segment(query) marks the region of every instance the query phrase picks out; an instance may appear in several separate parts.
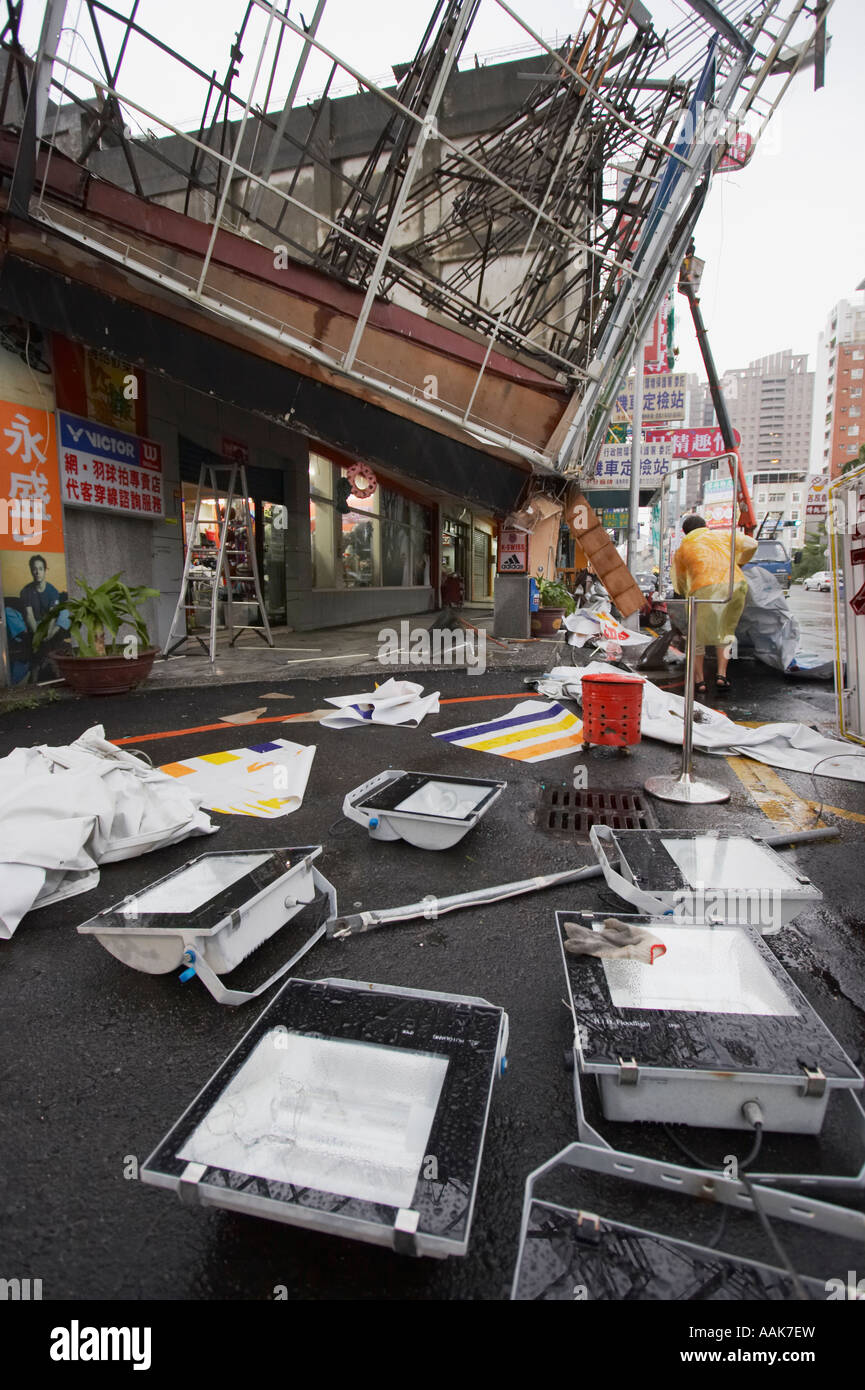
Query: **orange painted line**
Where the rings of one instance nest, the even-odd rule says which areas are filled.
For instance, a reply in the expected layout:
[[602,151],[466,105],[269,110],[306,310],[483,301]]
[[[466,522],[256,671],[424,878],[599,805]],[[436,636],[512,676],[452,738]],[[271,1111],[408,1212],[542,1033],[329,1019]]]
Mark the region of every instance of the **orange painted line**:
[[512,699],[516,698],[520,699],[533,698],[524,688],[524,691],[505,694],[495,695],[481,695],[473,697],[451,697],[441,700],[439,704],[466,703],[490,700]]
[[[201,726],[192,726],[182,729],[142,734],[111,740],[118,746],[137,744],[144,742],[179,737],[192,734],[220,730],[224,733],[231,727],[222,722]],[[440,701],[441,704],[463,703],[488,700],[527,699],[526,690],[515,693],[469,697],[453,697]],[[307,717],[312,711],[286,716],[276,716],[257,719],[242,727],[250,728],[255,726],[276,723],[284,724]]]

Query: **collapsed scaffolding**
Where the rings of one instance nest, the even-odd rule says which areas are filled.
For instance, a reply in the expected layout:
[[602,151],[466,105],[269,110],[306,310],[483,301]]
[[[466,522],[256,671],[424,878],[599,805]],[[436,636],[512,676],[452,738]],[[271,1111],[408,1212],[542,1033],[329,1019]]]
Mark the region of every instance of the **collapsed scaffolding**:
[[[8,0],[3,44],[8,54],[0,120],[8,124],[22,103],[20,146],[8,204],[12,214],[48,225],[140,275],[292,347],[355,383],[371,383],[465,433],[473,443],[549,466],[589,485],[622,381],[685,256],[715,171],[748,127],[747,160],[798,70],[812,62],[820,85],[829,0],[689,0],[677,26],[661,33],[641,0],[594,0],[571,36],[550,43],[506,0],[435,0],[411,63],[393,68],[398,85],[387,87],[363,74],[327,35],[327,0],[318,0],[310,20],[264,0],[246,0],[223,77],[209,73],[137,22],[138,0],[121,9],[92,0],[71,29],[63,0],[48,0],[35,64],[19,44],[21,5]],[[52,197],[46,177],[63,102],[80,109],[84,133],[75,163],[98,177],[105,149],[120,148],[129,186],[141,197],[159,200],[154,173],[162,165],[183,179],[183,212],[196,211],[212,228],[196,277],[180,277],[168,256],[161,265],[101,234]],[[336,348],[291,324],[272,320],[252,303],[232,302],[208,278],[219,229],[243,233],[363,292],[348,344]],[[485,347],[468,400],[446,400],[363,360],[364,335],[375,303],[396,302],[479,337]],[[492,129],[464,143],[446,132],[446,93],[480,15],[497,11],[528,52],[524,99]],[[529,363],[570,392],[564,415],[541,449],[478,412],[478,391],[494,349]],[[331,159],[320,130],[339,75],[369,95],[374,139],[359,171]],[[131,58],[143,56],[176,68],[176,81],[203,85],[205,102],[193,132],[141,101]],[[318,208],[303,171],[320,170],[341,190],[335,217]],[[297,99],[312,57],[328,68],[323,88],[305,107]],[[286,227],[288,213],[303,217],[304,236]],[[131,133],[144,119],[165,133]]]

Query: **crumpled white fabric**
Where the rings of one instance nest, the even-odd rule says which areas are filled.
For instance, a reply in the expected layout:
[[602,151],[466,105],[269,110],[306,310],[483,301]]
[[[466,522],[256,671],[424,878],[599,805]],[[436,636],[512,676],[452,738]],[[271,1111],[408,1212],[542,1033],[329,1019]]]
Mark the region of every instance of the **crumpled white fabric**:
[[600,608],[578,610],[563,619],[562,625],[569,630],[568,644],[581,649],[590,638],[594,638],[598,646],[612,640],[624,648],[635,649],[645,646],[654,639],[655,634],[647,634],[626,628],[614,620],[607,610]]
[[103,727],[97,724],[69,746],[18,748],[0,761],[0,939],[9,939],[27,911],[95,887],[99,881],[98,865],[141,855],[199,833],[212,833],[217,829],[200,807],[200,799],[169,778],[105,739]]
[[[699,713],[693,724],[693,743],[696,748],[723,756],[738,754],[781,768],[854,781],[865,781],[865,757],[842,740],[830,739],[801,724],[786,722],[767,724],[751,729],[732,721],[725,715],[695,701],[694,710]],[[642,678],[644,683],[641,722],[641,735],[681,746],[684,732],[684,697]],[[557,667],[537,682],[539,692],[551,697],[580,699],[581,677],[590,673],[621,674],[604,662],[592,662],[583,668]]]
[[321,719],[320,726],[335,729],[347,729],[369,723],[393,726],[405,724],[418,725],[427,713],[439,713],[439,691],[423,696],[423,686],[407,681],[390,678],[372,692],[327,698],[327,703],[337,706],[337,710]]

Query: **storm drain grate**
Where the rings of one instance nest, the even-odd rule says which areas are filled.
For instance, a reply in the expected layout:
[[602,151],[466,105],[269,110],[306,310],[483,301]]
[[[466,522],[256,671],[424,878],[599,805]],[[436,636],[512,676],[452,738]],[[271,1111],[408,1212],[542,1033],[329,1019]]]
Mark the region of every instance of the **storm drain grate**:
[[573,837],[587,836],[592,825],[602,825],[621,830],[657,828],[657,821],[649,804],[639,789],[575,789],[563,783],[543,785],[540,789],[535,821],[537,828],[543,832]]

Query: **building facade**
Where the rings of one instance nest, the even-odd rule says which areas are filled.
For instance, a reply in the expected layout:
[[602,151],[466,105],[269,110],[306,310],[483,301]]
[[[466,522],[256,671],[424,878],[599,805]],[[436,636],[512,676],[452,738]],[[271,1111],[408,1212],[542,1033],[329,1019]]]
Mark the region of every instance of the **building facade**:
[[865,381],[865,293],[859,291],[853,300],[841,300],[834,306],[818,339],[814,415],[811,445],[811,472],[836,478],[850,461],[858,455],[861,444],[865,442],[865,419],[862,412]]
[[753,476],[752,498],[757,519],[768,532],[788,521],[796,524],[785,529],[785,537],[793,546],[804,538],[806,483],[809,467],[814,384],[814,373],[809,371],[807,355],[797,355],[787,350],[751,362],[747,368],[725,372],[721,382],[732,423],[741,435],[740,451],[747,476]]

